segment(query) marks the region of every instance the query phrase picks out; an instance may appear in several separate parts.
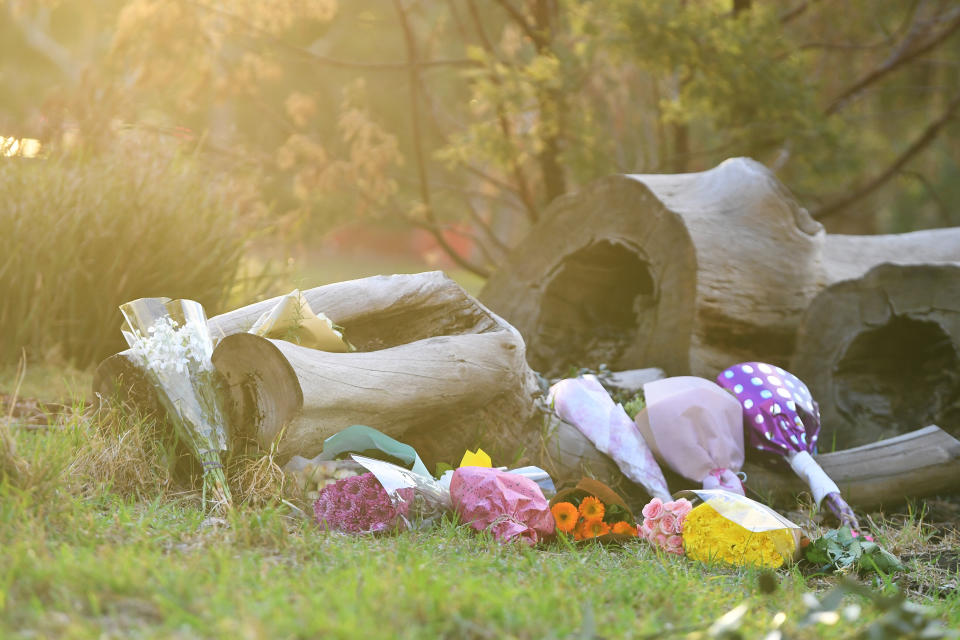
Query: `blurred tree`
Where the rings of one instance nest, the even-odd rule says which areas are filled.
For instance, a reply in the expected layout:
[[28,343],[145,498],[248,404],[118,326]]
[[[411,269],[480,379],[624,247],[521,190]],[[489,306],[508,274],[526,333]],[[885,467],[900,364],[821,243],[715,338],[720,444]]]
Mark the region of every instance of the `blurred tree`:
[[[279,223],[317,231],[359,215],[424,229],[464,267],[486,275],[540,215],[549,201],[583,182],[611,172],[668,172],[702,170],[729,156],[750,155],[769,165],[831,229],[867,232],[960,223],[955,186],[960,175],[960,130],[954,120],[960,106],[960,6],[945,0],[846,0],[842,2],[733,0],[359,0],[337,5],[334,0],[5,0],[4,11],[14,19],[0,25],[0,48],[33,59],[34,78],[3,63],[0,73],[26,90],[0,101],[0,123],[24,116],[29,104],[43,104],[42,83],[72,88],[73,112],[95,100],[97,117],[170,133],[204,149],[230,170],[256,169],[264,197],[280,212]],[[466,255],[455,250],[450,234],[470,234],[479,250]],[[57,25],[85,24],[82,34]]]

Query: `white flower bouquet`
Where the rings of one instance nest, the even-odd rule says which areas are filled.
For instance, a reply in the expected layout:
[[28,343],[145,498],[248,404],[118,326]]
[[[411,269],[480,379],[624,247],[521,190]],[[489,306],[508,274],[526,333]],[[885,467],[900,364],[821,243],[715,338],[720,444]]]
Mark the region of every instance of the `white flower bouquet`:
[[224,511],[230,507],[232,500],[220,456],[227,447],[227,431],[216,383],[216,373],[212,364],[213,342],[208,329],[206,315],[202,305],[192,300],[170,300],[166,298],[142,298],[122,305],[120,309],[125,319],[122,332],[136,359],[158,392],[158,397],[177,433],[203,466],[203,506],[213,511]]

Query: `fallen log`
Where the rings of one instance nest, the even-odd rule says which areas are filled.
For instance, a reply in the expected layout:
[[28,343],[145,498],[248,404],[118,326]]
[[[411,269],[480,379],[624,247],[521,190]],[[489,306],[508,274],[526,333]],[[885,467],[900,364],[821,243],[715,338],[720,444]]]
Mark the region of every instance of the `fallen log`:
[[520,330],[526,341],[532,367],[554,377],[573,365],[619,369],[657,366],[671,375],[691,374],[711,378],[736,361],[759,360],[786,367],[794,352],[799,318],[815,295],[830,283],[861,275],[880,262],[960,261],[960,228],[890,236],[828,236],[765,166],[739,157],[706,172],[675,175],[620,175],[603,178],[553,202],[544,217],[482,289],[480,300]]
[[791,370],[807,383],[820,408],[823,428],[821,441],[848,448],[895,435],[916,424],[940,424],[950,433],[960,436],[960,263],[905,265],[883,264],[860,277],[833,284],[817,295],[801,318],[798,346]]
[[[358,350],[353,353],[329,353],[244,333],[277,299],[265,301],[210,319],[211,332],[220,338],[213,355],[213,364],[223,376],[230,399],[233,437],[251,437],[266,450],[283,431],[278,450],[281,461],[295,454],[310,458],[321,451],[323,439],[352,424],[366,424],[415,446],[427,464],[450,459],[480,440],[486,448],[512,460],[520,449],[534,450],[539,433],[528,429],[539,388],[525,360],[525,346],[518,332],[439,272],[412,275],[380,276],[323,286],[303,292],[310,306],[346,328],[346,337]],[[123,352],[104,361],[95,373],[94,390],[103,393],[118,391],[142,404],[152,393],[135,364]]]
[[[960,441],[936,426],[930,426],[864,446],[813,456],[823,469],[838,485],[845,499],[854,507],[862,510],[903,503],[908,497],[920,497],[947,492],[956,492],[960,486]],[[749,491],[768,501],[787,502],[808,489],[784,464],[783,470],[776,470],[748,461],[744,468],[748,478],[746,485]]]

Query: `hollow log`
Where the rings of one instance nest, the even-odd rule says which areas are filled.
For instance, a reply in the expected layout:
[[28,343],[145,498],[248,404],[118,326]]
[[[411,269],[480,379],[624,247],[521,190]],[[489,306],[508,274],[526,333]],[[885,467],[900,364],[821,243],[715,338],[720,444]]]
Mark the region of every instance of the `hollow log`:
[[[900,504],[908,497],[921,497],[943,493],[956,492],[960,484],[960,441],[936,426],[928,427],[855,448],[813,456],[823,469],[838,485],[844,498],[856,509],[869,509]],[[765,500],[789,504],[799,493],[810,490],[785,466],[778,472],[751,462],[744,467],[748,477],[747,487]]]
[[832,282],[861,275],[880,262],[960,261],[960,228],[890,236],[828,236],[766,168],[750,159],[736,158],[705,172],[675,175],[616,175],[588,184],[580,192],[560,197],[482,289],[480,300],[520,330],[525,339],[532,367],[553,376],[574,365],[596,367],[603,362],[615,370],[658,366],[671,375],[698,375],[710,378],[732,363],[755,359],[787,367],[794,352],[799,318],[815,295]]
[[882,264],[860,277],[832,284],[817,295],[803,315],[792,371],[807,383],[820,406],[823,429],[820,441],[842,447],[854,446],[899,434],[918,424],[940,424],[947,432],[960,436],[960,263],[913,265]]
[[[474,299],[440,272],[411,275],[381,276],[328,285],[303,292],[311,306],[346,328],[345,335],[358,350],[354,353],[328,353],[244,333],[260,315],[274,305],[276,298],[209,319],[210,330],[220,338],[213,356],[214,365],[224,378],[232,401],[231,421],[233,434],[251,436],[265,449],[284,431],[278,447],[281,460],[296,454],[311,457],[321,451],[323,439],[352,424],[367,424],[416,447],[427,464],[441,460],[448,461],[479,440],[486,447],[512,459],[521,448],[536,449],[539,431],[526,429],[535,412],[534,397],[540,393],[534,374],[526,364],[524,342],[517,331]],[[119,388],[139,399],[150,392],[137,367],[122,352],[98,366],[94,382],[95,391],[108,393]]]

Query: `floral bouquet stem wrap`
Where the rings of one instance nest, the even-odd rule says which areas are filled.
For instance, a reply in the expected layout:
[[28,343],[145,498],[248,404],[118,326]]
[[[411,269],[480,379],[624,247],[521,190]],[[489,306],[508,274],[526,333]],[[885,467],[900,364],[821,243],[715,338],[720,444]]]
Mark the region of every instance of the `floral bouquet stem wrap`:
[[166,298],[145,298],[126,303],[119,308],[126,320],[122,332],[136,359],[157,391],[158,397],[178,435],[203,465],[203,509],[218,512],[224,511],[231,506],[232,500],[220,456],[226,448],[227,435],[216,384],[216,374],[211,361],[213,346],[203,306],[192,300],[171,301]]

